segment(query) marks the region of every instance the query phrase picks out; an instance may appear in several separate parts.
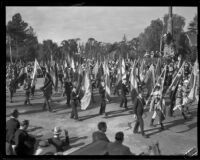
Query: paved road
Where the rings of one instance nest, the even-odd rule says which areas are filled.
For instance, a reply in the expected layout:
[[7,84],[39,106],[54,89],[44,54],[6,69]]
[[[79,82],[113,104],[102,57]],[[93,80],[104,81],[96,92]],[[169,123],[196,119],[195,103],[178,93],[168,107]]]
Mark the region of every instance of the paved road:
[[[81,120],[79,123],[69,118],[70,116],[71,109],[66,107],[66,97],[62,97],[59,95],[55,95],[51,104],[55,111],[56,112],[51,113],[42,111],[42,106],[43,100],[41,92],[36,92],[35,97],[31,101],[33,105],[31,106],[23,106],[24,98],[24,94],[23,90],[18,90],[13,99],[15,103],[9,103],[9,98],[7,93],[6,102],[6,110],[7,120],[9,115],[14,108],[18,108],[18,109],[21,114],[18,120],[29,119],[30,121],[29,133],[36,135],[39,139],[45,139],[52,136],[52,129],[57,125],[67,129],[69,131],[70,141],[72,148],[63,154],[68,154],[87,144],[91,143],[92,139],[92,132],[97,130],[97,123],[101,121],[106,121],[108,128],[106,134],[111,141],[114,141],[114,136],[117,131],[123,131],[125,135],[125,139],[124,144],[130,147],[131,151],[136,154],[138,154],[147,149],[147,145],[153,142],[158,141],[163,155],[183,154],[189,149],[194,146],[197,146],[197,104],[190,105],[190,109],[192,113],[192,117],[188,120],[184,121],[179,111],[175,112],[176,117],[172,118],[167,117],[167,118],[164,122],[165,130],[161,132],[158,130],[159,126],[158,125],[154,128],[149,127],[150,120],[152,113],[147,112],[144,118],[145,128],[145,132],[150,135],[151,138],[145,139],[140,135],[133,135],[133,128],[129,128],[128,123],[133,122],[130,127],[133,127],[134,123],[133,115],[129,112],[131,112],[132,105],[129,96],[128,99],[128,104],[129,110],[125,111],[124,109],[119,107],[119,103],[120,99],[117,97],[112,97],[112,102],[108,104],[107,103],[106,112],[108,112],[108,117],[98,115],[99,109],[99,97],[98,93],[95,93],[95,97],[96,103],[91,105],[86,111],[81,111],[79,107],[79,116]],[[157,124],[157,118],[156,121]]]

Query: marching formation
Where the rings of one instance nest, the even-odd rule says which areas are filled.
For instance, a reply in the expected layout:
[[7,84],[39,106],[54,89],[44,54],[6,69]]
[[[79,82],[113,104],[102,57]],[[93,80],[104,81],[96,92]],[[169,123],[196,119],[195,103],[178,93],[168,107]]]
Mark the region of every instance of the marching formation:
[[[7,64],[7,73],[6,77],[9,81],[7,88],[9,91],[11,103],[15,103],[14,95],[19,87],[22,86],[25,92],[25,96],[24,105],[31,105],[31,96],[34,96],[35,89],[37,85],[37,78],[41,77],[44,78],[43,86],[39,89],[43,92],[44,99],[44,103],[41,110],[47,110],[50,112],[54,112],[54,108],[51,104],[51,101],[54,94],[61,93],[61,96],[66,96],[66,107],[71,107],[71,111],[70,118],[80,122],[77,108],[80,106],[81,110],[86,110],[91,104],[95,105],[96,101],[94,95],[94,91],[98,90],[101,101],[99,111],[99,115],[109,116],[106,110],[106,105],[112,101],[112,96],[117,94],[117,95],[121,100],[119,107],[126,109],[124,110],[132,109],[134,119],[136,120],[133,132],[135,134],[141,133],[144,138],[150,137],[146,134],[145,135],[144,125],[149,125],[150,127],[154,127],[156,116],[158,117],[158,122],[161,131],[165,129],[163,122],[168,117],[166,116],[172,117],[175,110],[179,109],[185,121],[191,116],[190,111],[189,104],[195,101],[198,101],[199,93],[199,70],[198,61],[192,64],[181,59],[176,60],[161,57],[157,58],[151,58],[147,57],[136,59],[125,58],[119,57],[119,59],[110,59],[98,60],[81,58],[83,59],[80,61],[75,61],[72,57],[70,63],[64,62],[63,64],[53,61],[42,65],[36,60],[27,64],[18,63],[14,64]],[[17,131],[24,126],[29,125],[27,121],[20,123],[16,120],[15,124],[10,124],[17,126],[11,134],[7,123],[7,130],[6,140],[9,151],[10,151],[13,144],[18,148],[19,140],[24,141],[21,139],[17,138],[21,132]],[[146,109],[153,113],[150,124],[144,124],[143,115],[146,111]],[[116,134],[116,141],[122,142],[124,138],[124,132],[120,132]],[[133,108],[128,108],[127,103],[127,96],[130,95]],[[15,119],[19,116],[16,110],[11,117]],[[95,133],[93,139],[98,139],[99,134]],[[20,155],[22,150],[15,150],[16,154]],[[113,152],[111,145],[109,151],[111,155]],[[128,153],[131,151],[127,148],[124,152]],[[167,104],[167,99],[170,99],[170,104]],[[101,128],[101,125],[105,126],[104,122],[98,127]],[[66,139],[66,142],[69,147],[68,139]],[[138,133],[139,127],[141,132]],[[105,141],[109,141],[107,137]],[[66,137],[68,138],[67,133],[66,131]]]

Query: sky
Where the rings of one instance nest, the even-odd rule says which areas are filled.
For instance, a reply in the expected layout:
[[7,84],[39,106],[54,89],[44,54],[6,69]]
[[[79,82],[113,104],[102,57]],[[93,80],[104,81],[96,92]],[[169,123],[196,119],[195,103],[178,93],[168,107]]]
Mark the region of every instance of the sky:
[[[121,41],[124,34],[126,35],[127,40],[131,40],[133,38],[138,36],[146,27],[150,25],[151,21],[159,18],[163,20],[164,15],[168,13],[168,7],[70,7],[64,6],[66,7],[6,7],[6,23],[11,20],[13,15],[17,13],[21,14],[23,20],[33,27],[36,34],[40,43],[44,40],[51,39],[59,45],[60,45],[61,41],[74,38],[80,38],[81,42],[85,42],[90,38],[94,38],[98,41],[104,42],[108,42],[112,43]],[[173,13],[183,16],[185,19],[186,24],[184,30],[186,31],[189,23],[197,13],[197,7],[173,7]]]

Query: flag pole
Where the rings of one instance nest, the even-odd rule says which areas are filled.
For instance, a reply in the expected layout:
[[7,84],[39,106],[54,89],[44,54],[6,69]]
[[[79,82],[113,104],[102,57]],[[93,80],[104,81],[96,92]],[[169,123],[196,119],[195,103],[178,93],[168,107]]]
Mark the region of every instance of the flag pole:
[[181,67],[177,73],[170,86],[167,90],[166,93],[170,90],[178,74],[182,69],[185,63],[185,60]]
[[[151,92],[151,93],[147,101],[146,102],[146,106],[148,104],[152,94],[153,93],[156,86],[158,82],[158,80],[152,91]],[[158,79],[159,81],[162,75],[166,69],[166,64],[165,67],[162,72]]]

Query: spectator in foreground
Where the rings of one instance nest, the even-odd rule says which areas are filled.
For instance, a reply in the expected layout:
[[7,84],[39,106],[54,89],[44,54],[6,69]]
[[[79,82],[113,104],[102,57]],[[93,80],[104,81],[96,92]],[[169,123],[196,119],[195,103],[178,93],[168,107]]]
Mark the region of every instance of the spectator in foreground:
[[36,139],[28,134],[27,131],[28,125],[29,127],[29,122],[28,120],[24,120],[20,125],[20,128],[16,131],[15,136],[15,146],[16,144],[15,149],[16,155],[32,155],[34,152],[34,146],[36,142]]
[[54,145],[56,147],[56,151],[58,152],[62,152],[66,150],[70,147],[69,143],[69,139],[68,132],[67,130],[64,130],[65,134],[65,138],[63,141],[60,137],[62,131],[60,127],[55,127],[53,131],[54,136],[53,137],[53,138],[48,139],[48,143]]
[[6,123],[6,155],[11,155],[15,154],[13,152],[12,145],[14,145],[15,144],[14,139],[15,132],[17,131],[18,128],[19,130],[20,124],[17,118],[18,118],[19,114],[18,110],[16,109],[11,113],[11,117]]
[[105,122],[99,122],[98,125],[98,131],[95,131],[92,136],[93,138],[93,142],[100,140],[107,141],[105,142],[110,142],[105,133],[107,129],[107,126]]
[[126,146],[122,144],[124,140],[124,133],[122,132],[117,132],[115,136],[115,142],[110,142],[108,145],[107,151],[108,155],[133,155],[130,150],[129,147]]

